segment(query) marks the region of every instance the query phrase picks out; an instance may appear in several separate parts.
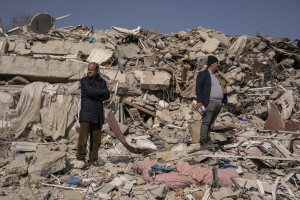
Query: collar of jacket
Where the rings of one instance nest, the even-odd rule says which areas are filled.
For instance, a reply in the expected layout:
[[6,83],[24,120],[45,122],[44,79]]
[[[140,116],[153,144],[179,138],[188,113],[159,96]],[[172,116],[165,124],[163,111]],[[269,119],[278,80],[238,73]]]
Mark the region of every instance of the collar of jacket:
[[[96,77],[95,81],[96,80],[101,80],[101,78],[99,74],[97,74]],[[93,78],[87,75],[87,76],[89,80],[93,80]]]

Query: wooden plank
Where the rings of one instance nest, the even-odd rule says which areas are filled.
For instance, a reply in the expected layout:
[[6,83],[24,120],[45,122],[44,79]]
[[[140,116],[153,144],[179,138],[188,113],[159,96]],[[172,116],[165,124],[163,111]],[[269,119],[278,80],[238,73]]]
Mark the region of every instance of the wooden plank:
[[290,161],[300,161],[300,159],[291,157],[290,158],[282,157],[263,156],[248,156],[232,155],[219,155],[209,154],[211,155],[207,154],[194,154],[194,156],[199,156],[215,158],[215,157],[224,158],[236,158],[247,159],[251,159],[268,160],[273,160]]
[[265,195],[265,193],[264,189],[262,185],[262,182],[258,179],[257,178],[256,183],[257,187],[261,195]]
[[295,173],[292,172],[290,173],[289,174],[285,176],[283,180],[286,182],[287,182],[293,177]]
[[288,158],[292,158],[291,153],[291,152],[282,145],[279,141],[275,140],[271,142],[273,143],[273,144],[284,156]]
[[155,116],[155,112],[149,111],[149,110],[142,107],[138,105],[132,103],[124,99],[122,102],[128,105],[136,108],[152,116]]
[[276,193],[277,187],[281,178],[279,177],[277,177],[274,184],[273,183],[272,195],[272,199],[275,200],[276,200]]
[[292,140],[296,138],[281,137],[269,136],[236,136],[236,137],[251,138],[255,138],[270,139],[285,140]]
[[256,130],[259,132],[263,132],[272,133],[273,132],[285,134],[289,134],[300,135],[300,132],[299,131],[295,132],[289,131],[275,130],[277,131],[272,130],[260,129]]
[[294,199],[296,199],[296,197],[290,188],[286,183],[284,180],[281,180],[282,185],[286,188],[290,196]]

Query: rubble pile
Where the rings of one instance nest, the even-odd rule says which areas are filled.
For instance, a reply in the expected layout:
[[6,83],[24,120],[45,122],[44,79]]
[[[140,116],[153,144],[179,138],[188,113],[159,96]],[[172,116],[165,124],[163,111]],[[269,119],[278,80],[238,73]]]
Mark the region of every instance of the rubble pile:
[[[50,30],[47,34],[37,34],[26,30],[20,35],[0,37],[0,138],[1,148],[0,171],[1,199],[221,199],[225,198],[262,199],[300,199],[299,185],[300,181],[300,131],[300,46],[299,40],[292,41],[287,38],[275,39],[268,36],[262,36],[257,32],[257,38],[248,36],[232,37],[218,31],[198,27],[187,32],[183,31],[172,34],[160,34],[153,30],[144,30],[139,27],[133,30],[115,27],[105,31],[99,31],[82,25]],[[102,142],[98,159],[104,164],[100,167],[88,167],[75,159],[79,127],[78,119],[80,108],[80,79],[86,75],[88,62],[97,62],[100,66],[100,75],[106,80],[112,97],[104,103],[106,122],[103,127]],[[199,143],[201,119],[201,114],[192,108],[192,102],[195,98],[195,81],[198,73],[206,68],[207,58],[210,54],[216,56],[220,62],[220,75],[227,86],[228,103],[224,105],[211,132],[211,138],[217,146],[214,151],[200,149]]]

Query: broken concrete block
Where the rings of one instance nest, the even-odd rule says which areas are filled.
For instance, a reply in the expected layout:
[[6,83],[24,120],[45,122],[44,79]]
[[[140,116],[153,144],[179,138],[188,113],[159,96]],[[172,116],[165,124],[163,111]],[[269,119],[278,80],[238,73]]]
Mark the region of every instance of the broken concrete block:
[[[50,40],[46,42],[35,41],[30,47],[30,51],[37,54],[48,54],[57,55],[57,54],[61,55],[76,54],[80,51],[84,54],[89,55],[94,48],[105,48],[103,44],[99,43],[90,43],[86,41],[84,41],[77,43],[73,41],[69,40]],[[22,41],[16,41],[14,42],[10,42],[9,45],[13,47],[9,49],[11,50],[9,51],[13,51],[20,54],[25,54],[29,53],[29,50],[25,48],[25,43]]]
[[15,174],[13,175],[11,175],[3,177],[0,179],[0,185],[4,186],[5,187],[18,183],[19,179],[19,175]]
[[191,60],[196,60],[196,53],[194,52],[190,52],[189,55]]
[[15,158],[14,159],[11,163],[6,166],[6,173],[10,174],[25,175],[27,174],[28,170],[29,163],[26,161],[26,157],[25,154],[23,154]]
[[9,160],[7,159],[0,158],[0,168],[1,168],[9,163]]
[[212,53],[215,52],[218,47],[220,43],[221,42],[214,38],[208,38],[203,45],[201,49],[202,52]]
[[197,32],[199,35],[201,39],[206,40],[209,38],[208,34],[204,31],[200,29],[198,30],[197,31]]
[[168,52],[168,53],[165,54],[164,57],[166,60],[171,60],[172,58],[172,54]]
[[113,55],[113,51],[105,49],[100,48],[96,48],[92,50],[87,60],[89,62],[95,62],[99,64],[100,66],[103,63],[107,62],[112,56]]
[[5,37],[1,37],[0,40],[0,55],[3,54],[7,53],[9,45],[9,44],[6,38]]
[[100,72],[102,76],[106,79],[115,80],[119,81],[121,83],[125,83],[126,81],[126,73],[121,73],[117,70],[112,70],[100,69]]
[[229,54],[239,54],[239,55],[243,53],[246,46],[247,38],[247,36],[242,36],[238,38],[230,47],[227,52]]
[[69,80],[80,80],[85,74],[87,64],[78,62],[66,61],[53,60],[37,59],[32,58],[23,56],[15,56],[17,57],[9,56],[0,56],[0,75],[11,75],[16,76],[16,75],[25,77],[29,80],[39,81],[62,82]]
[[295,104],[293,97],[293,91],[291,90],[287,90],[278,100],[278,102],[281,106],[282,110],[281,111],[281,119],[286,120],[288,120],[290,117],[294,108]]
[[136,79],[140,80],[141,87],[142,89],[157,90],[165,90],[169,88],[171,78],[171,74],[167,72],[163,71],[156,71],[155,70],[154,75],[152,71],[135,71],[135,75]]
[[237,97],[238,99],[237,94],[234,94],[228,97],[228,104],[237,105],[238,103]]
[[291,68],[293,65],[295,61],[294,60],[290,58],[285,58],[287,59],[284,59],[280,62],[283,66]]
[[136,198],[139,199],[164,199],[166,196],[168,192],[168,187],[164,184],[156,185],[152,185],[146,184],[148,185],[143,185],[137,186],[132,188],[132,192],[131,195]]
[[199,59],[203,58],[207,55],[201,51],[200,51],[196,53],[196,58]]
[[31,151],[37,151],[38,147],[38,144],[34,143],[20,142],[13,142],[12,145],[11,150],[16,151],[20,151],[24,152]]
[[212,36],[213,36],[213,38],[217,39],[223,46],[227,47],[228,45],[228,40],[229,40],[227,36],[224,35],[226,34],[219,32],[214,32]]
[[65,152],[49,151],[48,152],[42,151],[37,151],[35,154],[33,159],[28,169],[28,173],[32,175],[35,174],[40,176],[47,177],[51,173],[55,173],[62,170],[66,168],[67,155]]
[[5,104],[9,103],[12,98],[13,98],[12,95],[6,92],[2,92],[1,90],[0,95],[0,104],[3,103],[1,104]]

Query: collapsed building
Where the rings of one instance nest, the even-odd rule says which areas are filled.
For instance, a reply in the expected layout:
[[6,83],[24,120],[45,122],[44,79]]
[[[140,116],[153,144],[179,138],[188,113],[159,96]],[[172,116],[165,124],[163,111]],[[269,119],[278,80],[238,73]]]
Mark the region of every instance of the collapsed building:
[[[0,131],[1,153],[0,168],[1,198],[12,199],[182,199],[208,199],[237,198],[254,199],[299,198],[300,194],[297,188],[300,183],[300,143],[299,139],[300,121],[300,51],[299,40],[292,41],[287,38],[276,39],[258,34],[256,38],[245,35],[238,37],[232,37],[221,32],[201,27],[172,34],[160,34],[153,30],[144,30],[139,27],[133,30],[115,27],[105,31],[99,31],[82,25],[49,30],[46,34],[38,34],[26,30],[20,35],[0,37]],[[87,74],[87,62],[97,62],[100,66],[100,75],[106,80],[112,97],[104,103],[106,120],[103,130],[101,147],[99,155],[106,165],[99,168],[87,168],[76,161],[75,155],[79,129],[78,119],[80,108],[80,79]],[[201,115],[190,106],[195,96],[195,80],[198,72],[206,68],[206,62],[209,55],[215,55],[220,62],[222,74],[227,85],[228,103],[224,106],[215,123],[211,135],[213,141],[220,145],[214,152],[201,150],[199,144]]]

